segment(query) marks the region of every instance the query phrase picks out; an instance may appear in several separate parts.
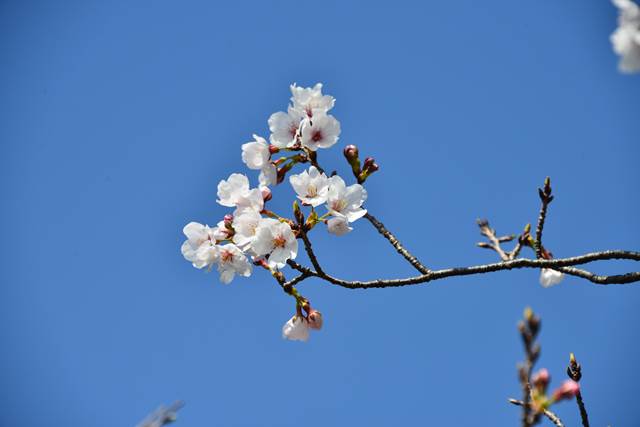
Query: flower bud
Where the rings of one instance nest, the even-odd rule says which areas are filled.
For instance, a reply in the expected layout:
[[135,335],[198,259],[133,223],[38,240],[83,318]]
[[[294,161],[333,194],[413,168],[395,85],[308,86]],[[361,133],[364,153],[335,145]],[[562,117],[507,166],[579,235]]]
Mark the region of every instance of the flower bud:
[[319,330],[322,328],[323,322],[322,314],[318,311],[314,309],[310,309],[309,313],[307,317],[308,322],[308,326],[312,329]]
[[263,199],[266,202],[272,199],[272,194],[271,190],[267,187],[261,187],[261,191]]
[[375,159],[372,157],[367,157],[364,162],[363,166],[363,170],[367,172],[367,174],[370,174],[379,170],[379,166],[375,163]]
[[274,145],[269,145],[269,151],[271,155],[278,153],[280,150],[279,148]]
[[543,393],[544,393],[550,381],[550,375],[547,369],[543,368],[533,375],[532,379],[532,383],[536,389]]
[[223,220],[225,224],[229,224],[232,223],[234,218],[232,214],[226,214],[223,219]]
[[345,156],[349,163],[352,163],[353,161],[358,159],[359,152],[357,146],[353,145],[348,145],[344,148],[343,152],[344,156]]
[[580,387],[578,383],[572,380],[566,380],[561,386],[554,391],[552,397],[552,401],[555,402],[565,399],[570,399],[577,395],[580,391]]

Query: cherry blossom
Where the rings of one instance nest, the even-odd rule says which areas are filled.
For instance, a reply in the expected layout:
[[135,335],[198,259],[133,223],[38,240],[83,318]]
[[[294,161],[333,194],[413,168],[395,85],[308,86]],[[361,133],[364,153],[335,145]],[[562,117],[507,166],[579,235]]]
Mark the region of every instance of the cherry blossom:
[[218,247],[218,270],[220,274],[220,281],[225,284],[231,283],[236,273],[237,274],[247,277],[251,275],[252,267],[244,253],[234,244],[230,243]]
[[263,167],[260,173],[259,178],[259,182],[261,187],[266,187],[278,184],[277,183],[277,169],[275,165],[271,163],[269,163]]
[[349,223],[346,217],[340,216],[339,216],[328,219],[326,222],[327,226],[327,230],[331,233],[337,236],[341,236],[346,234],[353,230],[353,228],[349,226]]
[[315,166],[311,166],[308,171],[304,171],[297,175],[292,175],[289,180],[299,199],[306,205],[310,205],[316,207],[326,202],[328,192],[329,180],[326,175],[318,170]]
[[282,335],[284,339],[296,341],[301,341],[306,342],[309,337],[309,331],[310,329],[307,321],[302,317],[295,315],[290,319],[286,322],[282,329]]
[[246,250],[255,238],[256,230],[262,219],[263,219],[259,213],[253,210],[248,210],[233,218],[233,226],[235,233],[233,237],[233,241],[237,246]]
[[323,323],[323,319],[322,314],[318,311],[314,309],[310,309],[307,318],[309,328],[317,330],[321,330]]
[[562,280],[565,275],[561,272],[552,269],[546,268],[542,268],[540,275],[540,283],[543,287],[547,288],[559,284]]
[[361,207],[364,202],[367,198],[367,191],[359,184],[354,184],[347,187],[343,179],[337,175],[329,177],[329,188],[327,202],[329,212],[336,217],[345,217],[349,222],[353,222],[365,215],[367,211]]
[[256,229],[255,238],[252,244],[252,248],[257,256],[269,255],[268,264],[271,268],[280,268],[284,267],[288,259],[295,259],[297,255],[298,243],[296,238],[290,226],[275,219],[267,218],[262,221]]
[[181,252],[185,259],[191,262],[194,267],[200,269],[210,265],[213,261],[210,256],[203,256],[208,247],[211,247],[215,244],[214,229],[211,229],[208,225],[204,225],[196,222],[191,222],[183,228],[183,232],[187,238],[181,247]]
[[610,38],[614,51],[621,56],[619,64],[620,72],[631,73],[640,71],[640,8],[637,4],[630,0],[612,0],[614,5],[619,9],[618,27],[611,36]]
[[246,164],[249,169],[260,170],[269,164],[270,154],[269,146],[264,138],[263,138],[255,134],[253,136],[256,141],[249,142],[242,145],[242,161]]
[[224,206],[231,207],[235,207],[240,197],[246,196],[249,191],[249,181],[245,174],[232,173],[226,181],[224,180],[220,181],[217,188],[218,203]]
[[302,113],[289,106],[287,113],[281,111],[272,114],[268,120],[268,124],[271,133],[270,138],[270,143],[279,148],[288,148],[293,147],[296,143],[300,124],[303,117]]
[[335,105],[335,99],[331,96],[322,94],[322,83],[317,83],[313,88],[309,87],[305,88],[299,87],[294,82],[290,87],[292,95],[291,100],[293,105],[293,109],[301,113],[306,114],[309,118],[314,117],[319,112],[323,114],[329,111]]
[[340,124],[333,116],[317,112],[312,119],[305,119],[302,124],[301,129],[301,141],[302,145],[315,152],[318,148],[329,148],[337,142],[341,131]]
[[234,216],[239,215],[248,210],[259,212],[263,211],[264,205],[264,200],[262,192],[259,188],[254,188],[239,196],[236,200],[235,206],[237,207],[236,211],[234,212]]

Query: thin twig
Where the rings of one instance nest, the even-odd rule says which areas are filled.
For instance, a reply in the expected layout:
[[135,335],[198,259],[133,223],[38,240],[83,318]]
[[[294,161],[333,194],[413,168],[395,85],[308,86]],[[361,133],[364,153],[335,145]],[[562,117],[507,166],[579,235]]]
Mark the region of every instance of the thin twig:
[[[511,254],[502,249],[501,244],[512,240],[516,237],[511,235],[498,238],[495,233],[495,230],[490,227],[488,220],[484,219],[478,219],[477,223],[480,228],[480,232],[488,239],[490,243],[482,242],[476,244],[480,247],[494,250],[504,262],[516,258]],[[516,255],[521,250],[516,246],[517,250]]]
[[401,244],[397,238],[384,226],[385,225],[372,215],[367,212],[364,216],[378,231],[383,236],[387,239],[400,255],[402,255],[415,269],[424,274],[427,274],[431,271],[425,266]]
[[309,239],[306,230],[303,218],[299,216],[295,219],[297,219],[299,227],[299,234],[303,241],[304,246],[307,254],[312,264],[316,271],[320,274],[324,274],[323,270],[313,250],[311,241]]
[[[554,413],[548,409],[544,409],[542,412],[544,415],[558,427],[564,427],[564,425],[560,418]],[[508,401],[512,404],[516,405],[517,406],[524,406],[525,404],[523,401],[511,398]]]
[[449,277],[483,274],[500,271],[524,268],[554,268],[567,274],[577,276],[598,284],[626,284],[640,281],[640,272],[633,272],[620,275],[602,276],[570,266],[585,264],[595,261],[602,260],[622,259],[640,261],[640,252],[617,250],[601,251],[574,257],[551,259],[535,259],[520,258],[510,261],[466,267],[460,267],[429,271],[425,274],[408,278],[396,279],[382,279],[366,281],[350,281],[334,277],[326,273],[320,273],[303,266],[291,260],[287,261],[291,267],[303,273],[307,273],[308,277],[315,276],[335,285],[351,289],[396,287],[414,285],[443,279]]
[[550,179],[548,176],[545,180],[544,187],[538,189],[541,202],[541,206],[538,219],[536,230],[535,248],[536,256],[539,260],[543,256],[542,251],[542,235],[547,212],[548,206],[554,198],[551,193]]

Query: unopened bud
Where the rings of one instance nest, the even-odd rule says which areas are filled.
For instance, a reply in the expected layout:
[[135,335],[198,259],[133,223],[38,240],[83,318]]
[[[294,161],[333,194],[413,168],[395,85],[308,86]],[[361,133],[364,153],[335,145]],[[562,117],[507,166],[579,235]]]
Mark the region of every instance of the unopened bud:
[[550,381],[550,374],[546,368],[542,368],[532,376],[532,383],[537,390],[543,393],[545,392],[548,385]]
[[312,329],[320,330],[322,328],[323,322],[322,314],[318,311],[314,309],[310,309],[309,313],[307,317],[309,327]]
[[232,214],[226,214],[223,219],[224,223],[226,224],[230,224],[232,223],[234,218]]
[[272,199],[272,194],[271,190],[267,187],[261,187],[261,191],[263,199],[266,202]]
[[274,145],[269,145],[269,151],[271,155],[278,153],[280,150],[279,148]]
[[570,399],[576,396],[580,391],[580,387],[578,383],[572,380],[566,380],[560,387],[553,392],[552,399],[555,402],[565,399]]
[[573,380],[577,382],[580,381],[581,377],[582,377],[581,370],[581,366],[577,361],[573,353],[570,353],[570,362],[567,371],[568,376]]
[[350,163],[357,159],[359,155],[358,149],[357,146],[353,145],[348,145],[344,148],[343,153],[344,155],[349,162]]
[[364,162],[363,165],[363,170],[367,171],[370,173],[377,171],[380,167],[375,163],[375,159],[372,157],[367,157]]

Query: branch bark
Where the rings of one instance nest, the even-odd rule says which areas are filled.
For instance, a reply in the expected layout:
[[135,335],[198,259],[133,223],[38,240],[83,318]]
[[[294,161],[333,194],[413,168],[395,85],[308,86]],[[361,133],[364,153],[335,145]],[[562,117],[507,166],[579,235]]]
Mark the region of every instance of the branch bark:
[[603,276],[592,273],[586,270],[579,269],[572,266],[585,264],[595,261],[602,260],[623,259],[627,260],[640,261],[640,252],[617,250],[596,252],[568,258],[546,259],[533,259],[521,258],[509,261],[465,267],[459,267],[437,270],[433,270],[421,275],[407,278],[395,279],[382,279],[366,281],[351,281],[338,278],[323,272],[318,272],[303,266],[292,260],[287,261],[290,266],[309,277],[317,277],[335,285],[351,289],[396,287],[420,284],[439,280],[449,277],[483,274],[499,271],[527,268],[553,268],[568,274],[586,279],[594,283],[603,285],[612,284],[626,284],[640,281],[640,272],[633,272],[619,275]]

